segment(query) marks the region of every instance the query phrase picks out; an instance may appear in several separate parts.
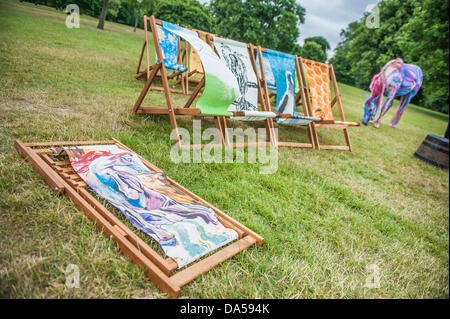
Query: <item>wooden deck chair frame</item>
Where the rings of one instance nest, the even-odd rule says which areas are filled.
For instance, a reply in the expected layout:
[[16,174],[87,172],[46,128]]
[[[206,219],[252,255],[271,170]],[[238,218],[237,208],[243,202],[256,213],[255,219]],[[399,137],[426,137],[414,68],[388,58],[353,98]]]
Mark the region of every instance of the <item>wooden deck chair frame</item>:
[[[248,42],[247,48],[253,70],[255,73],[258,84],[257,92],[258,96],[258,100],[260,101],[258,106],[264,111],[269,112],[271,108],[267,108],[266,97],[264,91],[263,83],[259,77],[257,71],[257,67],[255,58],[254,54],[256,47],[252,44]],[[277,145],[274,129],[273,118],[267,118],[263,120],[266,128],[267,142],[265,145]],[[247,146],[252,146],[259,145],[259,143],[244,143],[244,145],[237,143],[232,144],[234,147]],[[224,142],[226,146],[230,146],[229,138],[229,134],[224,131]],[[212,45],[213,41],[213,35],[208,34],[206,37],[208,45]],[[226,117],[221,117],[224,124],[223,126],[226,130]],[[219,55],[217,51],[218,50],[214,50],[217,55]],[[277,118],[283,115],[277,114]]]
[[[330,113],[334,105],[337,105],[339,113],[340,120],[323,120],[319,122],[312,122],[311,125],[313,129],[314,136],[317,149],[344,150],[352,152],[352,147],[348,130],[348,127],[356,126],[360,126],[360,122],[348,122],[346,121],[340,94],[335,75],[334,69],[332,64],[320,63],[327,65],[331,83],[332,83],[334,91],[334,98],[332,95],[330,106]],[[318,137],[317,128],[322,128],[320,127],[343,130],[346,145],[321,145]],[[302,96],[302,99],[297,102],[305,104],[310,114],[313,114],[313,109],[310,89],[307,82],[306,72],[304,68],[304,59],[301,57],[296,58],[300,76],[300,92],[298,92],[307,96]]]
[[[181,84],[181,82],[185,82],[181,85],[184,85],[185,91],[186,94],[190,94],[190,87],[194,87],[194,88],[199,84],[201,80],[195,79],[193,79],[194,76],[199,75],[204,75],[203,70],[191,70],[190,60],[190,56],[188,54],[186,60],[186,64],[187,72],[182,73],[181,77],[176,80],[175,84]],[[215,34],[204,31],[192,28],[189,29],[196,32],[200,35],[200,32],[206,33],[208,37],[209,36],[218,36]],[[185,42],[187,44],[185,52],[189,52],[190,55],[191,53],[192,47],[189,43]],[[201,95],[201,93],[198,94]]]
[[[52,189],[59,194],[67,196],[88,218],[92,220],[105,236],[113,238],[124,255],[131,259],[134,263],[144,268],[148,277],[159,289],[173,298],[180,294],[181,287],[242,251],[255,244],[262,245],[264,241],[262,237],[246,227],[190,191],[169,178],[167,179],[172,185],[213,210],[218,218],[225,227],[235,230],[239,237],[236,241],[217,250],[212,254],[174,273],[178,266],[172,258],[163,258],[134,233],[92,195],[87,190],[88,186],[73,169],[69,161],[56,161],[50,157],[54,153],[51,148],[67,146],[98,145],[114,145],[126,151],[134,152],[115,139],[105,141],[101,141],[24,143],[19,140],[15,140],[15,147],[22,156],[29,161],[32,166],[43,178]],[[158,167],[138,155],[143,164],[153,171],[162,172]]]
[[[167,79],[175,79],[175,85],[180,84],[182,89],[176,88],[170,88],[171,92],[176,93],[189,94],[189,91],[185,84],[187,82],[182,80],[188,72],[188,57],[187,53],[189,49],[189,44],[185,41],[183,49],[179,36],[178,39],[178,49],[177,60],[178,64],[183,64],[187,70],[183,71],[171,71],[171,73],[167,75]],[[158,63],[152,64],[150,62],[149,46],[148,29],[148,24],[151,18],[144,15],[144,29],[145,39],[141,51],[135,77],[137,79],[144,77],[148,79],[150,76],[152,70],[157,67]],[[152,84],[149,90],[163,91],[164,87]],[[162,82],[162,75],[157,73],[153,78]],[[141,70],[142,62],[145,57],[145,68]],[[153,37],[153,38],[155,42],[155,38]],[[156,41],[155,46],[156,48]],[[152,31],[153,34],[153,28]],[[159,56],[158,59],[159,62]]]
[[[205,84],[205,78],[204,76],[194,89],[184,107],[180,108],[174,107],[168,80],[167,72],[164,65],[163,56],[156,29],[156,25],[162,25],[162,21],[152,16],[148,18],[151,27],[155,45],[155,49],[159,63],[154,65],[140,94],[132,110],[136,114],[161,114],[168,115],[170,120],[174,137],[175,143],[179,149],[183,149],[187,148],[194,149],[198,149],[206,146],[206,144],[182,145],[180,139],[176,117],[178,115],[205,117],[213,117],[217,129],[221,140],[221,144],[207,146],[220,146],[243,147],[261,145],[271,146],[272,140],[271,130],[268,130],[267,142],[259,143],[250,143],[246,142],[242,143],[230,143],[226,121],[224,116],[217,116],[205,114],[201,114],[200,108],[191,108],[191,106]],[[158,72],[161,72],[161,79],[165,96],[167,107],[154,107],[142,106],[143,101],[150,90],[155,77]],[[244,112],[233,112],[233,116],[245,116]]]
[[[272,96],[277,94],[270,94],[269,92],[265,75],[264,62],[263,64],[262,52],[267,52],[267,49],[265,49],[260,46],[255,47],[258,54],[259,65],[260,69],[260,78],[257,74],[257,76],[260,80],[263,90],[264,94],[265,110],[272,111],[271,100]],[[312,124],[313,122],[309,123],[311,124],[306,125],[307,133],[310,143],[305,143],[282,141],[278,141],[277,144],[280,147],[286,147],[309,148],[317,148],[318,143],[317,134],[315,128]],[[300,88],[299,92],[295,95],[296,107],[298,108],[300,101],[306,101],[306,92]],[[300,83],[301,76],[300,74],[301,70],[296,57],[296,63],[295,67],[296,71],[296,75]],[[302,106],[303,113],[306,116],[312,116],[307,104],[305,105],[301,104]],[[289,114],[277,114],[277,118],[289,118]],[[281,124],[278,126],[285,125],[287,124]],[[273,127],[273,121],[272,123],[272,129]]]

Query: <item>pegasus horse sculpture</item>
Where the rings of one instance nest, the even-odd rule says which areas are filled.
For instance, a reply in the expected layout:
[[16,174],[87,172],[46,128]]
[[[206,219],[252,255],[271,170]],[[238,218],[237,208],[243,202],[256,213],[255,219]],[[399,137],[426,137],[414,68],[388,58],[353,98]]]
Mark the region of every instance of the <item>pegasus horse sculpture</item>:
[[[395,128],[403,114],[407,106],[420,89],[423,81],[423,74],[421,68],[416,65],[404,63],[401,58],[396,58],[385,65],[378,74],[374,75],[370,84],[371,96],[366,95],[366,101],[364,107],[364,114],[362,122],[366,126],[369,121],[374,123],[374,127],[378,128],[380,124],[381,118],[385,115],[392,105],[394,98],[397,96],[401,97],[398,108],[391,121],[391,127]],[[382,106],[378,118],[374,121],[378,111],[382,103],[383,97],[386,93],[387,98]]]

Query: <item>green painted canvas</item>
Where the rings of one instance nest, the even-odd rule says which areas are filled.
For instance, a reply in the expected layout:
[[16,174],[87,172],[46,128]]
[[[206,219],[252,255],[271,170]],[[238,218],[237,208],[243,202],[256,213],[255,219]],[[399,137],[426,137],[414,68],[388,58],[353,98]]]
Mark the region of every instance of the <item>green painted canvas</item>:
[[196,107],[200,109],[202,114],[221,116],[232,116],[232,113],[228,111],[228,107],[239,97],[240,93],[238,83],[236,78],[228,67],[224,64],[207,43],[200,39],[197,33],[191,30],[186,29],[171,23],[163,21],[163,28],[181,37],[194,47],[198,54],[202,62],[205,73],[205,87],[203,93],[196,103]]

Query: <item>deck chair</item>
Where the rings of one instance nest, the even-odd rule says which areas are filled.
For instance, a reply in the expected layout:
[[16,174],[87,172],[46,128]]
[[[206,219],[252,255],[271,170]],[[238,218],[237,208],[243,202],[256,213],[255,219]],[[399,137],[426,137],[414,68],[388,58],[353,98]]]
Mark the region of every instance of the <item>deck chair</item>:
[[[234,101],[240,97],[240,92],[237,79],[207,43],[201,40],[196,32],[165,21],[157,20],[152,15],[149,19],[155,41],[155,48],[159,62],[152,70],[148,79],[138,98],[132,111],[137,114],[164,114],[169,115],[176,145],[181,149],[188,147],[191,148],[200,148],[204,145],[193,145],[185,146],[181,145],[176,118],[176,115],[184,115],[210,117],[214,117],[215,124],[220,134],[221,145],[225,145],[226,123],[223,116],[245,116],[244,111],[229,111],[228,108]],[[158,33],[156,31],[156,25],[166,29],[182,38],[195,48],[201,59],[205,74],[190,96],[184,107],[174,107],[170,90]],[[161,72],[161,75],[167,107],[147,107],[141,105],[147,94],[157,72]],[[196,102],[194,109],[191,106],[203,87],[203,92]],[[248,144],[234,143],[233,147],[249,146]],[[266,145],[270,144],[270,137],[267,142]]]
[[[351,144],[347,127],[360,126],[360,122],[348,122],[346,121],[339,91],[333,67],[334,66],[323,63],[307,59],[301,57],[297,57],[298,64],[301,78],[300,85],[302,86],[300,91],[307,93],[307,98],[303,100],[312,116],[319,117],[323,120],[312,123],[314,129],[319,127],[337,129],[343,130],[347,146],[327,145],[320,145],[317,134],[317,145],[318,149],[352,150]],[[335,120],[333,115],[332,108],[337,103],[340,120]],[[334,96],[332,99],[330,82],[331,81],[334,91]]]
[[[168,79],[175,79],[175,85],[180,84],[182,89],[174,88],[170,88],[172,92],[188,94],[188,91],[185,86],[185,82],[181,80],[187,72],[186,63],[187,65],[187,53],[189,48],[187,43],[182,44],[178,36],[161,27],[156,24],[156,29],[159,36],[161,49],[163,53],[166,70],[171,72],[167,75]],[[136,79],[143,78],[149,79],[150,73],[156,66],[159,62],[158,57],[155,53],[155,63],[150,65],[149,45],[148,34],[148,26],[149,18],[144,15],[144,26],[145,40],[141,52],[135,77]],[[153,84],[150,89],[151,90],[163,91],[164,87]],[[161,81],[161,74],[156,74],[154,79]],[[142,62],[145,54],[145,68],[141,69]]]
[[[188,63],[187,65],[188,71],[182,74],[182,77],[177,80],[174,84],[181,84],[181,81],[184,81],[184,86],[187,94],[190,94],[190,87],[196,87],[200,82],[204,74],[204,72],[200,57],[196,51],[192,46],[188,45],[189,48],[188,53],[189,57],[188,58]],[[207,40],[207,36],[212,37],[217,36],[214,34],[200,30],[192,28],[191,30],[195,31],[203,41],[209,43],[214,51],[214,45]]]
[[[108,238],[113,238],[122,252],[136,264],[144,268],[149,279],[162,291],[172,297],[177,297],[180,293],[181,287],[240,252],[255,244],[262,245],[265,239],[202,199],[168,177],[157,167],[115,139],[105,141],[24,143],[19,140],[15,140],[15,146],[18,151],[57,193],[66,195]],[[166,257],[150,247],[146,241],[117,217],[119,210],[132,225],[158,243]],[[106,200],[112,208],[105,207],[99,199]],[[210,255],[200,260],[206,253]]]
[[[296,74],[299,79],[299,70],[295,56],[269,49],[263,49],[259,46],[257,50],[261,75],[266,97],[267,109],[271,109],[268,86],[265,76],[268,72],[264,66],[270,66],[275,80],[276,92],[276,113],[285,116],[280,116],[275,120],[279,125],[288,124],[307,126],[307,130],[310,143],[301,143],[278,141],[278,146],[315,148],[316,144],[313,129],[310,124],[315,121],[321,121],[321,118],[311,116],[308,107],[303,107],[303,112],[301,115],[297,110],[297,102],[302,96],[300,91],[295,95]],[[269,63],[264,63],[265,58]]]
[[[234,101],[228,109],[229,111],[242,113],[242,116],[235,116],[230,119],[245,121],[265,121],[267,135],[270,141],[274,144],[273,126],[272,119],[277,117],[277,114],[266,109],[266,102],[264,104],[263,89],[258,80],[256,64],[254,57],[251,53],[252,44],[247,44],[233,40],[214,36],[213,41],[215,49],[222,60],[236,77],[238,83],[241,96]],[[258,100],[262,102],[259,105]]]

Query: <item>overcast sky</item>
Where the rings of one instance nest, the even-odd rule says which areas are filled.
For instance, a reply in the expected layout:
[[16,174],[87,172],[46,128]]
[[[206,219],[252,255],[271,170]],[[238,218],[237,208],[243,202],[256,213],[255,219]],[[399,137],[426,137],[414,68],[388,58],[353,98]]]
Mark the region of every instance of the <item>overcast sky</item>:
[[[306,10],[305,23],[300,25],[300,36],[299,41],[302,46],[304,39],[313,36],[323,36],[330,42],[331,49],[328,53],[329,58],[335,55],[333,51],[340,40],[340,34],[341,30],[346,28],[349,23],[361,18],[368,5],[372,7],[377,4],[380,0],[297,0]],[[209,0],[198,0],[203,3],[209,3]]]
[[306,10],[305,23],[300,26],[300,44],[303,45],[304,39],[313,36],[323,36],[328,40],[331,46],[331,49],[328,53],[328,57],[332,57],[334,54],[333,50],[340,40],[340,34],[341,30],[346,28],[349,23],[359,19],[362,17],[368,5],[376,5],[380,0],[297,0]]

